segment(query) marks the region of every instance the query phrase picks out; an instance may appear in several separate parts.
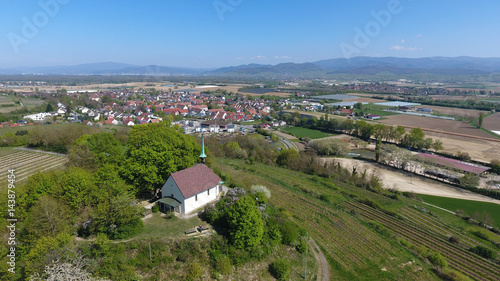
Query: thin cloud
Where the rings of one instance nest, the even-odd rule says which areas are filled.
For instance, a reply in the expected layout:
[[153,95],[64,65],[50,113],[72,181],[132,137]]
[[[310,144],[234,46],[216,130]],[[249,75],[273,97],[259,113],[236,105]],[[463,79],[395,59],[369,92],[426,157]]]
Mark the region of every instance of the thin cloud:
[[418,36],[417,34],[415,38],[417,38],[417,39],[423,36],[421,35],[423,34],[418,34]]
[[277,59],[292,59],[292,57],[288,56],[275,56],[272,58]]
[[269,59],[265,56],[261,55],[257,55],[257,56],[250,58],[253,60],[264,60]]
[[393,46],[389,48],[390,50],[401,51],[417,51],[422,49],[418,47],[407,47],[398,45],[394,45],[396,46]]

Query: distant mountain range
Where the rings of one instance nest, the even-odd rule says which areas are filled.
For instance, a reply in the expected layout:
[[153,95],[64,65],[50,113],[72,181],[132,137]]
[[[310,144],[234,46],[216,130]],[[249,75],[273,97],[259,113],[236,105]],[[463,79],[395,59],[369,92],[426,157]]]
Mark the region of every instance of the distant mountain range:
[[7,69],[0,69],[0,74],[32,74],[55,75],[142,75],[173,76],[228,76],[251,77],[326,77],[341,74],[366,75],[376,75],[382,73],[388,73],[398,75],[424,74],[469,75],[495,73],[500,73],[500,58],[478,58],[477,57],[439,57],[417,58],[375,57],[358,57],[347,59],[341,58],[302,63],[284,63],[273,65],[252,64],[226,67],[215,69],[203,69],[154,65],[142,66],[111,62],[85,64],[69,66],[31,67],[22,67]]

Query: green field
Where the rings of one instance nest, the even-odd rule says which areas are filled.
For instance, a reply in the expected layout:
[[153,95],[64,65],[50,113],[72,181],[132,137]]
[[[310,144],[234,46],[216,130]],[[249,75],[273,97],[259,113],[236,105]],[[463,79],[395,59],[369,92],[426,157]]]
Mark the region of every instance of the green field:
[[308,129],[309,128],[295,127],[288,127],[283,129],[283,131],[292,135],[293,135],[298,138],[308,137],[312,139],[317,139],[327,137],[333,135],[318,130]]
[[358,113],[362,112],[365,114],[367,114],[378,115],[382,117],[387,116],[399,114],[397,113],[382,111],[385,109],[389,109],[390,107],[371,103],[369,104],[365,104],[363,105],[361,110],[357,109],[353,109],[354,112]]
[[[8,113],[15,110],[21,109],[21,105],[17,103],[19,98],[16,98],[12,96],[0,96],[0,113]],[[20,102],[24,106],[29,110],[33,109],[34,108],[43,104],[44,102],[43,100],[36,98],[20,98]]]
[[499,204],[484,202],[465,200],[450,198],[441,197],[426,195],[419,195],[425,202],[447,209],[454,212],[459,209],[465,211],[468,215],[472,215],[477,212],[487,212],[491,217],[494,221],[497,228],[500,228],[500,206]]

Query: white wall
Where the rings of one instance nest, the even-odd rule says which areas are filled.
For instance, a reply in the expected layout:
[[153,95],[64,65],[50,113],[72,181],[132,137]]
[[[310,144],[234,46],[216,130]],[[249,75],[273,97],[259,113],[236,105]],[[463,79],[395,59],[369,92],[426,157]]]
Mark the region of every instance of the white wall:
[[173,194],[173,197],[181,203],[181,208],[180,212],[185,215],[184,207],[185,209],[185,201],[183,196],[172,177],[169,177],[168,179],[162,188],[162,198],[167,197],[171,197],[171,194]]
[[216,185],[216,186],[209,189],[209,196],[206,190],[202,192],[197,195],[197,200],[195,200],[196,195],[185,199],[183,206],[184,214],[190,213],[194,210],[199,208],[210,202],[215,200],[217,197],[219,193],[219,185]]

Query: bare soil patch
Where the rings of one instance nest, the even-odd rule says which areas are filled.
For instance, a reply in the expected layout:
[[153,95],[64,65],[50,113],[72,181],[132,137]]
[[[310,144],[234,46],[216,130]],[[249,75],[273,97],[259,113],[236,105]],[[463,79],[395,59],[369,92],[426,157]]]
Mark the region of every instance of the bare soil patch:
[[361,169],[374,170],[380,177],[385,189],[393,188],[403,192],[412,192],[420,194],[424,194],[444,197],[461,199],[495,203],[500,205],[500,200],[497,200],[468,191],[446,184],[437,182],[433,180],[424,178],[417,176],[412,176],[408,173],[388,169],[381,165],[356,159],[344,158],[321,158],[325,161],[335,161],[340,163],[344,167],[351,169],[355,166],[359,172]]
[[[488,96],[485,96],[477,95],[473,97],[471,96],[459,96],[441,95],[431,95],[429,97],[435,100],[465,100],[479,98],[484,98]],[[451,88],[449,89],[453,89],[455,88]],[[464,89],[460,89],[458,90],[462,90]]]
[[478,117],[481,112],[482,112],[487,115],[488,111],[484,111],[468,109],[454,108],[448,107],[432,106],[428,106],[424,105],[420,107],[427,107],[433,109],[433,111],[438,112],[442,114],[453,116],[477,117]]
[[495,113],[497,114],[493,114],[485,118],[483,123],[483,127],[489,130],[491,130],[500,131],[500,113]]
[[423,130],[427,129],[445,133],[459,134],[465,136],[473,136],[490,139],[495,139],[491,135],[472,126],[467,123],[461,121],[438,119],[439,118],[424,117],[400,114],[396,115],[386,116],[381,122],[388,124],[395,125],[399,125],[407,127],[419,127]]
[[500,142],[496,142],[476,139],[466,138],[459,136],[444,134],[441,133],[425,132],[427,137],[430,137],[436,140],[438,139],[442,141],[444,149],[442,151],[455,155],[459,152],[466,152],[470,155],[472,159],[488,163],[493,159],[500,159]]

